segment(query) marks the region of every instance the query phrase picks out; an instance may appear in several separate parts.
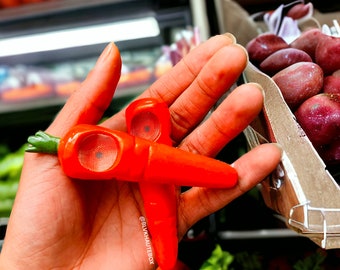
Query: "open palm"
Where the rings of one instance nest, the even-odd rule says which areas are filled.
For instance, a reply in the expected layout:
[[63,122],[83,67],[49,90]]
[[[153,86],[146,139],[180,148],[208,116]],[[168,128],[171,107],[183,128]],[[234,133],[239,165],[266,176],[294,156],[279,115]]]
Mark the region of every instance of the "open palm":
[[[144,208],[137,183],[98,180],[88,181],[71,179],[65,176],[55,156],[43,154],[29,153],[25,155],[24,166],[16,199],[9,222],[0,260],[1,269],[155,269],[156,265],[150,264],[146,250],[143,229]],[[214,112],[202,123],[204,117],[241,74],[247,63],[246,51],[236,43],[232,35],[220,35],[211,38],[196,48],[172,69],[143,93],[140,97],[154,97],[167,103],[170,111],[173,130],[171,135],[175,145],[187,151],[213,157],[232,139],[236,136],[255,118],[262,108],[263,96],[260,86],[253,84],[247,84],[240,86],[230,94]],[[231,189],[211,189],[194,187],[183,193],[178,195],[178,230],[180,239],[192,225],[204,217],[216,211],[257,184],[277,166],[281,155],[280,148],[271,144],[266,144],[254,149],[237,160],[233,165],[237,169],[239,176],[239,184]],[[72,127],[80,123],[95,124],[99,121],[110,103],[120,76],[121,61],[118,49],[114,44],[110,44],[103,52],[95,67],[78,91],[73,94],[46,132],[61,137]],[[124,110],[100,124],[107,128],[126,131]]]

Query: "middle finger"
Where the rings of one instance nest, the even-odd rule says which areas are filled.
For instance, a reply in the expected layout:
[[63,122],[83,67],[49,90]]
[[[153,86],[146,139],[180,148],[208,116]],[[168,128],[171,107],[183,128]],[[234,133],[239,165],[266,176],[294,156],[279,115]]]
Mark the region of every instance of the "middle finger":
[[[169,106],[180,96],[187,91],[187,89],[196,79],[207,62],[222,48],[235,43],[235,38],[230,34],[223,35],[218,35],[211,38],[194,49],[187,55],[175,66],[150,86],[147,90],[136,98],[142,98],[149,97],[156,98],[167,103]],[[105,121],[105,122],[101,124],[112,129],[125,130],[125,111],[121,111]]]
[[213,106],[226,91],[236,82],[246,66],[247,62],[247,55],[244,48],[239,45],[229,45],[219,50],[207,63],[202,69],[190,86],[177,99],[170,107],[170,111],[172,120],[172,139],[178,143],[192,130],[199,124]]

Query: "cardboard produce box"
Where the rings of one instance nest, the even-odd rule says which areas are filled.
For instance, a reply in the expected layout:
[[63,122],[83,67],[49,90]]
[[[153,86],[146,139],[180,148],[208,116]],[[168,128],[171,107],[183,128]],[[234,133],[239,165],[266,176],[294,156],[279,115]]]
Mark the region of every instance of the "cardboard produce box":
[[[274,173],[264,180],[260,187],[266,205],[276,211],[284,217],[288,227],[309,238],[321,247],[327,249],[340,248],[340,187],[332,175],[328,172],[324,163],[299,125],[296,121],[294,116],[284,100],[280,90],[271,78],[261,72],[253,65],[249,63],[244,73],[244,82],[257,82],[265,89],[265,100],[263,112],[244,132],[251,148],[263,142],[277,142],[282,146],[284,151],[282,160],[280,165]],[[222,4],[224,16],[220,17],[224,26],[224,31],[233,33],[241,45],[245,45],[262,30],[263,26],[253,21],[245,11],[235,2],[228,0],[223,0]],[[339,18],[340,13],[335,13],[330,16],[320,16],[325,23],[332,19]],[[312,25],[319,26],[320,22],[314,17],[304,23],[308,26]],[[314,15],[319,16],[317,10]]]

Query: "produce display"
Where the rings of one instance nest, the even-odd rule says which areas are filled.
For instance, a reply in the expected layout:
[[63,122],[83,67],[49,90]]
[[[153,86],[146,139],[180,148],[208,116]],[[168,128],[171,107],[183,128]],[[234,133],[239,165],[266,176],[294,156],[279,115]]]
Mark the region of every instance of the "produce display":
[[3,64],[0,68],[0,103],[6,103],[25,102],[40,99],[53,98],[57,96],[67,96],[77,88],[81,80],[76,77],[72,77],[72,73],[68,73],[69,69],[62,73],[61,71],[54,68],[40,66],[18,65],[9,66]]
[[[305,5],[300,3],[288,8],[287,15],[293,13],[295,19],[286,24],[290,29],[290,31],[266,32],[252,39],[246,46],[250,61],[260,70],[272,78],[279,88],[284,99],[304,131],[326,165],[340,165],[340,160],[340,37],[340,28],[338,22],[334,19],[333,33],[323,30],[331,28],[307,28],[297,35],[299,30],[295,20],[301,18],[299,14],[306,15],[306,10],[312,8],[311,4]],[[294,27],[297,31],[291,31]]]
[[24,157],[24,153],[27,146],[26,144],[21,147],[13,152],[5,144],[1,144],[0,147],[0,217],[8,217],[11,211],[12,207],[16,194],[19,182]]
[[[53,63],[48,63],[36,65],[25,65],[21,64],[13,65],[0,64],[0,104],[27,103],[38,100],[55,99],[62,101],[69,96],[77,89],[95,64],[97,58],[95,56],[84,59]],[[196,29],[187,28],[179,30],[175,38],[175,43],[168,45],[152,47],[147,49],[143,49],[127,51],[121,51],[122,63],[122,67],[121,74],[117,89],[121,93],[135,91],[135,88],[141,88],[136,91],[142,91],[148,85],[161,76],[166,72],[194,47],[199,44],[200,40],[197,27]]]
[[266,257],[266,255],[259,252],[239,251],[241,252],[230,252],[224,249],[217,243],[215,248],[212,252],[210,257],[202,264],[199,270],[211,270],[222,269],[226,270],[231,269],[251,269],[255,270],[266,269],[284,269],[288,270],[293,269],[297,270],[322,269],[332,269],[333,265],[329,261],[338,259],[336,256],[331,256],[319,250],[304,254],[297,254],[296,257],[279,254],[272,255],[271,259]]
[[[71,95],[80,85],[95,64],[96,58],[91,57],[86,59],[50,64],[32,65],[0,65],[0,104],[8,104],[58,98],[63,99]],[[139,50],[134,52],[124,51],[121,54],[123,61],[122,71],[117,91],[125,90],[139,85],[150,84],[155,78],[159,76],[159,70],[156,71],[155,65],[162,66],[157,61],[162,52],[160,47],[157,47],[146,50]]]

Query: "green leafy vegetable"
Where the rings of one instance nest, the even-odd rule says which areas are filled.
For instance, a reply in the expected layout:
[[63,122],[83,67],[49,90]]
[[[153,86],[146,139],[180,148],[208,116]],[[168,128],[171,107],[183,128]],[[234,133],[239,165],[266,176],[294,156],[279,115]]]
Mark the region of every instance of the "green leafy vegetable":
[[323,267],[322,266],[323,262],[325,261],[326,257],[325,255],[320,253],[321,252],[315,252],[309,256],[296,262],[293,267],[294,270],[321,270],[325,268]]
[[1,157],[0,158],[0,217],[8,217],[11,211],[14,201],[18,187],[20,177],[23,164],[24,154],[25,150],[27,146],[26,144],[21,147],[15,152],[10,152],[6,145],[2,144],[0,146]]
[[213,251],[211,257],[204,262],[200,269],[201,270],[228,270],[229,265],[233,262],[234,258],[235,257],[228,252],[227,251],[223,251],[221,247],[217,244],[215,249]]
[[21,146],[17,151],[8,153],[0,159],[0,180],[7,180],[5,181],[12,180],[17,180],[21,172],[23,161],[24,152],[26,147],[27,146]]
[[260,270],[264,269],[261,260],[260,255],[259,255],[255,253],[250,253],[246,251],[242,252],[240,252],[235,254],[235,262],[236,264],[241,266],[243,270]]

